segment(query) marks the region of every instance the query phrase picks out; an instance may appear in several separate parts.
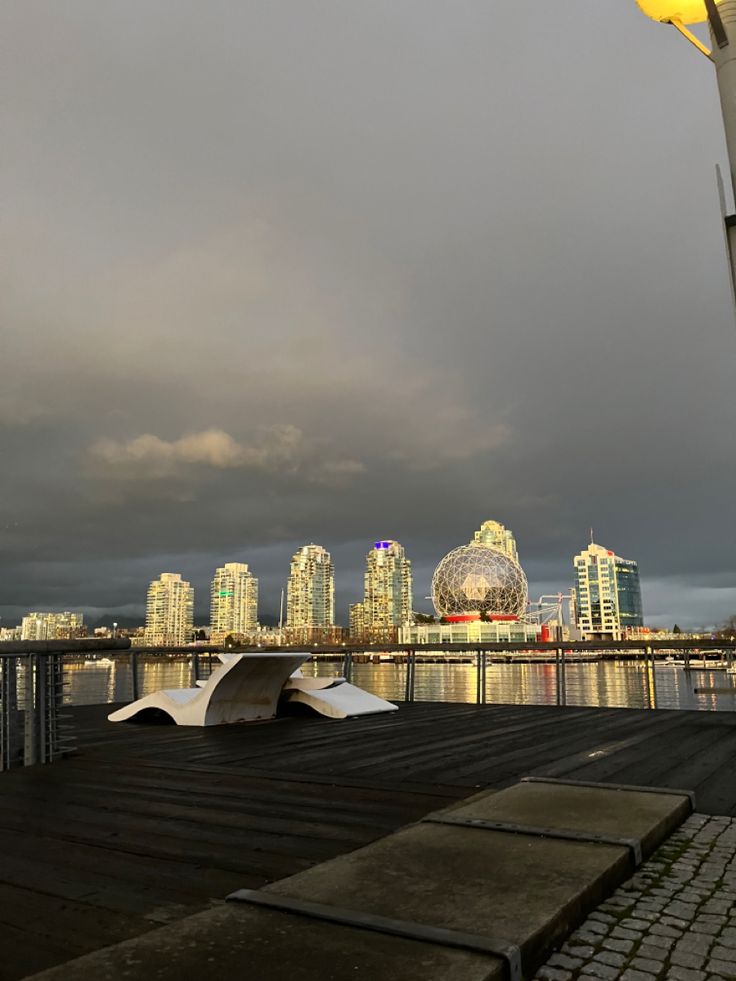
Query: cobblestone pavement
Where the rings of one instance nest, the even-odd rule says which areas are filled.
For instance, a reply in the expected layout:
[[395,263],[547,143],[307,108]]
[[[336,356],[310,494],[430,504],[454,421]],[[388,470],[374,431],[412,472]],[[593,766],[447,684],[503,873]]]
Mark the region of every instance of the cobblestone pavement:
[[613,896],[599,907],[536,974],[537,981],[571,981],[575,979],[638,981],[715,981],[719,979],[736,979],[736,819],[693,815]]

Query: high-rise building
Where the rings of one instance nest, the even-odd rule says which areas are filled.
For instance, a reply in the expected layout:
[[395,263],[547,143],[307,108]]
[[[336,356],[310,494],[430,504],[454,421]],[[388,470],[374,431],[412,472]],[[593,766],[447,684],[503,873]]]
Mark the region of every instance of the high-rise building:
[[58,613],[52,612],[33,612],[22,618],[21,627],[21,640],[41,640],[76,639],[85,636],[82,614],[67,611]]
[[391,540],[376,541],[367,555],[364,582],[364,597],[363,604],[364,630],[368,637],[377,640],[397,640],[399,628],[410,622],[412,617],[412,581],[411,562],[406,558],[404,549],[398,542]]
[[287,628],[292,641],[304,642],[322,638],[334,625],[334,569],[330,555],[321,545],[309,544],[300,548],[292,558],[287,589]]
[[595,638],[621,640],[627,629],[643,626],[641,593],[638,564],[634,561],[624,559],[609,550],[592,542],[589,546],[574,558],[576,578],[575,595],[576,622],[583,639]]
[[145,644],[149,646],[176,646],[188,643],[192,640],[194,591],[190,583],[183,580],[181,574],[169,573],[162,573],[159,579],[152,581],[148,590],[146,615]]
[[365,618],[365,608],[362,602],[353,603],[349,608],[349,638],[353,641],[361,642],[365,640],[366,631]]
[[514,561],[519,562],[516,543],[513,533],[499,522],[492,520],[484,521],[479,530],[474,533],[474,543],[501,551]]
[[216,570],[211,587],[211,633],[210,638],[213,643],[220,643],[231,634],[235,640],[240,640],[257,629],[258,581],[249,570],[248,565],[244,563],[232,562],[224,565]]

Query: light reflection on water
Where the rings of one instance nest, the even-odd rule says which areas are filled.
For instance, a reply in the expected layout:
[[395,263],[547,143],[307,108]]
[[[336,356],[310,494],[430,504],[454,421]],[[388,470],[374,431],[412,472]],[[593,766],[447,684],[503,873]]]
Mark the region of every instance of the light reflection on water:
[[[656,665],[654,676],[639,662],[602,661],[586,663],[568,663],[566,670],[566,704],[571,705],[646,708],[654,704],[656,690],[656,707],[671,709],[736,710],[736,686],[724,670],[710,668],[686,671],[679,665],[662,663]],[[489,664],[487,668],[486,699],[488,703],[525,704],[557,704],[556,670],[554,663]],[[65,702],[76,705],[128,701],[132,698],[130,666],[128,657],[115,657],[111,662],[93,661],[65,664]],[[476,664],[458,662],[427,663],[417,659],[415,674],[415,697],[416,701],[476,702]],[[138,658],[139,695],[144,695],[163,688],[189,687],[193,684],[189,659],[152,658]],[[353,663],[352,681],[357,685],[387,699],[402,700],[405,692],[406,668],[402,662]],[[311,675],[340,675],[341,664],[317,658],[304,666],[304,673]],[[695,693],[696,688],[733,688],[733,693]],[[200,678],[209,674],[209,657],[200,655]]]

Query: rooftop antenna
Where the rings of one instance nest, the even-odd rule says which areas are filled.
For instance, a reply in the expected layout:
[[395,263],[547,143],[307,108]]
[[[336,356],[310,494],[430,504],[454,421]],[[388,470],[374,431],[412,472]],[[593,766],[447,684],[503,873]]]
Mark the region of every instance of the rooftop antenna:
[[594,538],[593,529],[591,526],[590,531],[590,543],[591,545],[594,544]]

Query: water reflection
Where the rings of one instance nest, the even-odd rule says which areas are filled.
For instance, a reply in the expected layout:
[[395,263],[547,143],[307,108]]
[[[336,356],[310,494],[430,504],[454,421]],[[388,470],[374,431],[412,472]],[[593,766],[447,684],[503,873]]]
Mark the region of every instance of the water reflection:
[[[683,670],[681,665],[660,663],[652,671],[639,662],[602,661],[586,663],[568,663],[565,674],[566,704],[584,706],[718,710],[736,711],[736,688],[725,671],[716,669]],[[486,678],[486,699],[487,703],[555,705],[557,701],[557,675],[554,663],[488,663]],[[77,705],[126,701],[132,698],[130,657],[121,656],[111,659],[71,662],[65,665],[65,703]],[[415,696],[416,701],[475,702],[477,687],[476,664],[463,662],[429,663],[416,659]],[[144,695],[159,689],[189,687],[193,683],[189,657],[165,658],[138,658],[139,695]],[[406,663],[386,661],[377,663],[354,663],[352,677],[355,684],[389,700],[403,700],[406,681]],[[314,659],[304,666],[305,675],[334,676],[341,674],[341,664],[323,659]],[[210,670],[209,657],[200,657],[199,677],[206,677]],[[720,690],[716,692],[695,692],[700,688]]]

